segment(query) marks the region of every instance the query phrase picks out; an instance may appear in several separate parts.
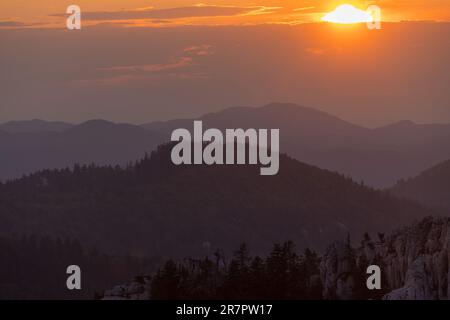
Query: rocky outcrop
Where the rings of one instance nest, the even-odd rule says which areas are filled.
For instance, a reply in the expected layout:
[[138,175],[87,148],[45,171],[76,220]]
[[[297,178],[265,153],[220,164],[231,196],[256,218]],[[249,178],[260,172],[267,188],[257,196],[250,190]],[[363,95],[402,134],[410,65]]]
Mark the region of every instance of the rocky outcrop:
[[366,290],[365,283],[366,276],[364,273],[367,266],[374,264],[380,266],[382,274],[382,287],[385,292],[383,299],[407,300],[418,299],[422,300],[435,299],[450,299],[450,218],[434,218],[430,217],[414,224],[410,227],[401,229],[387,237],[379,233],[377,241],[373,241],[367,235],[358,248],[354,249],[348,244],[335,243],[326,250],[321,263],[321,276],[323,284],[323,294],[325,299],[342,299],[365,298],[361,293]]
[[122,285],[118,285],[111,289],[105,291],[103,295],[102,300],[147,300],[150,298],[149,295],[150,277],[146,276],[142,277],[137,277],[132,281],[128,283]]
[[323,295],[330,299],[352,299],[354,296],[356,281],[354,271],[355,267],[354,250],[349,245],[339,242],[335,242],[327,249],[321,264],[321,275],[323,287]]
[[[322,289],[322,298],[327,299],[374,299],[397,300],[450,300],[450,218],[435,218],[429,217],[408,227],[399,230],[387,236],[378,233],[376,240],[372,240],[370,236],[366,234],[358,247],[353,245],[349,239],[345,242],[334,242],[326,250],[321,258],[320,267],[320,277],[316,278]],[[104,299],[148,299],[150,290],[150,277],[140,277],[125,285],[117,286],[105,292]],[[370,265],[378,265],[381,270],[381,290],[368,290],[366,282],[369,275],[365,272]]]
[[438,297],[433,289],[434,285],[429,276],[430,270],[427,270],[426,258],[421,256],[412,263],[407,272],[405,283],[403,287],[392,291],[384,296],[384,299],[389,300],[424,300],[437,299]]

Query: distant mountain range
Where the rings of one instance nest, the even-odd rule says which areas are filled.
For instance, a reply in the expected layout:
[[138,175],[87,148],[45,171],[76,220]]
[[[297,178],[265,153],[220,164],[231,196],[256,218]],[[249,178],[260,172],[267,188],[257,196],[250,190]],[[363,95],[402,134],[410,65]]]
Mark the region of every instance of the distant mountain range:
[[399,181],[391,190],[394,195],[414,200],[425,205],[435,207],[446,209],[450,209],[450,159],[433,167],[425,171],[413,178]]
[[[221,112],[208,114],[200,117],[206,127],[215,127],[220,129],[237,127],[280,128],[280,147],[282,151],[304,162],[349,175],[354,179],[376,187],[390,187],[402,178],[413,176],[425,169],[439,162],[450,158],[450,125],[433,124],[429,125],[421,125],[408,121],[403,121],[380,128],[370,129],[355,125],[321,111],[292,104],[285,104],[273,103],[260,108],[239,107],[227,109]],[[168,134],[175,128],[182,127],[192,128],[192,120],[176,120],[164,122],[145,123],[144,127]]]
[[[405,121],[374,129],[358,126],[321,111],[292,104],[273,103],[260,108],[236,107],[198,117],[203,121],[205,128],[214,127],[221,129],[238,127],[245,128],[280,128],[281,151],[304,162],[348,175],[371,186],[383,188],[392,186],[400,179],[414,176],[435,164],[450,158],[450,125],[440,124],[421,125]],[[123,164],[137,158],[154,149],[158,144],[168,141],[172,130],[178,128],[192,128],[193,119],[180,119],[167,121],[153,122],[139,126],[113,123],[100,120],[94,120],[79,125],[75,125],[59,122],[46,122],[38,120],[10,122],[0,125],[0,179],[15,178],[23,174],[46,168],[59,168],[72,165],[76,163]]]
[[0,234],[37,234],[74,238],[89,246],[95,245],[100,251],[126,253],[140,256],[183,257],[187,255],[197,255],[217,249],[232,250],[242,242],[247,242],[255,253],[266,253],[274,243],[292,240],[302,248],[308,247],[321,250],[332,240],[345,239],[350,234],[358,240],[365,231],[370,233],[388,231],[434,212],[406,200],[400,200],[383,191],[370,189],[338,174],[302,163],[284,155],[280,157],[280,173],[274,176],[259,176],[259,166],[246,165],[208,166],[175,166],[170,161],[170,145],[164,145],[149,157],[123,169],[116,167],[77,166],[72,170],[46,170],[15,181],[0,185]]
[[52,121],[48,121],[37,119],[27,121],[11,121],[4,123],[0,124],[0,130],[10,133],[24,133],[47,132],[61,132],[67,130],[75,125],[68,123],[64,122]]
[[103,164],[124,165],[143,156],[146,152],[155,149],[158,144],[166,139],[161,134],[137,126],[126,124],[117,124],[102,120],[94,120],[73,126],[68,125],[65,129],[57,131],[62,128],[54,123],[38,122],[38,126],[22,123],[17,123],[13,126],[9,124],[7,133],[4,128],[0,136],[0,178],[4,180],[15,178],[46,168],[58,168],[71,167],[75,164]]

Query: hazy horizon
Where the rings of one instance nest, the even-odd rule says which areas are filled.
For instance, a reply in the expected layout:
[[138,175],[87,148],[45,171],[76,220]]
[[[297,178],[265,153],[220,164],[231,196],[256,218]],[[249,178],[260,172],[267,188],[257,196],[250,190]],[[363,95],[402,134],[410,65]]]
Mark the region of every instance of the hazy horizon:
[[117,124],[129,124],[137,126],[140,126],[155,122],[166,122],[174,120],[194,120],[211,113],[219,113],[229,109],[244,107],[245,108],[257,109],[265,106],[274,104],[277,105],[288,105],[292,104],[300,107],[304,107],[313,110],[313,111],[324,112],[329,115],[334,116],[339,119],[357,126],[369,129],[374,129],[399,123],[405,122],[409,122],[415,125],[450,125],[450,121],[446,122],[443,121],[439,122],[426,122],[414,121],[406,118],[371,126],[363,123],[357,123],[323,110],[293,102],[286,102],[274,101],[263,105],[253,106],[231,106],[205,113],[195,114],[191,116],[174,118],[141,120],[140,122],[130,122],[105,118],[90,118],[80,121],[67,121],[58,119],[44,118],[33,118],[13,119],[5,121],[0,121],[0,125],[17,122],[30,122],[34,121],[53,122],[58,122],[73,125],[78,125],[92,121],[105,121]]

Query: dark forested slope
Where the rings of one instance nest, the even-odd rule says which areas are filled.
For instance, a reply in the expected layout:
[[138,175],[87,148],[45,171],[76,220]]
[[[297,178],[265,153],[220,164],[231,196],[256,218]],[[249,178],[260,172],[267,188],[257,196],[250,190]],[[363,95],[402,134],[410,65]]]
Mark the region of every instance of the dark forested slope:
[[430,214],[429,210],[404,200],[399,200],[383,192],[368,188],[338,174],[301,163],[284,155],[280,159],[280,170],[277,176],[260,176],[259,166],[202,166],[174,166],[170,159],[170,144],[161,147],[149,157],[125,168],[114,167],[76,166],[72,169],[42,171],[15,181],[0,185],[0,233],[47,234],[57,236],[66,236],[78,239],[84,244],[95,245],[101,250],[151,256],[173,257],[212,251],[217,248],[232,249],[242,242],[248,243],[256,253],[268,251],[273,243],[292,239],[302,248],[321,249],[332,240],[343,238],[349,234],[358,238],[365,231],[371,232],[386,231],[410,221]]

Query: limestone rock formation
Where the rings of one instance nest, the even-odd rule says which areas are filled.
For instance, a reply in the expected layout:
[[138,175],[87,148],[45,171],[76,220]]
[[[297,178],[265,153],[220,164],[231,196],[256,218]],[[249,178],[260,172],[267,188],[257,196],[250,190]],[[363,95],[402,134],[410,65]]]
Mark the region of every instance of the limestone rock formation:
[[116,285],[113,289],[107,290],[104,293],[102,300],[149,300],[149,293],[150,277],[145,276],[143,277],[137,277],[132,281],[128,283],[121,285]]
[[[408,227],[399,230],[386,237],[380,233],[377,241],[372,241],[367,234],[359,247],[355,249],[351,248],[349,244],[335,243],[328,248],[322,258],[321,267],[321,276],[324,287],[323,293],[324,299],[343,299],[370,298],[369,290],[365,286],[365,271],[368,266],[374,264],[380,266],[382,274],[382,291],[387,293],[381,298],[391,300],[409,300],[450,299],[450,218],[435,218],[429,217]],[[377,292],[373,292],[375,297]]]
[[[374,241],[367,233],[357,248],[351,244],[350,239],[346,242],[334,242],[325,251],[321,258],[320,269],[320,278],[314,279],[320,282],[323,289],[322,295],[323,299],[338,299],[342,300],[355,299],[415,300],[450,300],[450,218],[429,217],[408,227],[398,230],[387,236],[380,233]],[[103,299],[149,299],[150,285],[150,277],[139,277],[132,282],[124,285],[117,286],[105,292]],[[378,265],[381,270],[381,290],[369,290],[365,282],[369,276],[366,272],[369,265]]]

